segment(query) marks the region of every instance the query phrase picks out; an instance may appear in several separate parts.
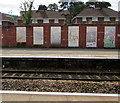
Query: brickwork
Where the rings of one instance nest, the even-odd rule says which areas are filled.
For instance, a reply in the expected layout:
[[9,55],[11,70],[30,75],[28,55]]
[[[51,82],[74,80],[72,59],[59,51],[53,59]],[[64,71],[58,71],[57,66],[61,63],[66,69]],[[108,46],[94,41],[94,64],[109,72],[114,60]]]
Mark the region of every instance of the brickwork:
[[[42,26],[43,28],[44,41],[43,45],[34,45],[33,42],[33,26],[28,26],[30,27],[26,27],[26,45],[24,46],[29,47],[68,47],[68,26],[61,26],[61,44],[59,45],[52,45],[51,42],[51,26]],[[104,48],[104,34],[105,26],[109,26],[107,25],[79,25],[79,47],[82,48],[86,48],[86,30],[87,26],[96,26],[97,28],[97,48]],[[19,27],[17,26],[11,26],[7,27],[3,27],[2,30],[3,37],[2,40],[2,45],[3,47],[6,46],[8,47],[17,46],[16,37],[16,27]],[[116,26],[115,44],[115,48],[119,48],[120,46],[120,36],[118,38],[118,34],[120,35],[120,25],[108,25],[111,26]]]
[[27,27],[26,30],[26,46],[29,47],[33,47],[33,27],[29,26],[31,27]]
[[119,33],[119,37],[117,34],[116,42],[116,47],[119,48],[120,48],[120,25],[118,25],[117,28],[117,33],[118,35]]
[[98,17],[98,21],[92,21],[92,17],[88,17],[87,16],[86,21],[82,21],[82,17],[80,17],[73,20],[74,25],[75,24],[114,24],[118,22],[118,20],[117,22],[115,17],[110,17],[110,21],[104,21],[104,17]]
[[[50,23],[43,23],[45,22],[41,19],[42,20],[37,20],[37,23],[31,23],[31,26],[60,26],[64,25],[64,21],[66,20],[62,19],[59,19],[57,24],[56,22],[55,24],[55,20],[54,19],[50,19],[49,22]],[[22,20],[18,20],[18,25],[24,26],[24,25]]]

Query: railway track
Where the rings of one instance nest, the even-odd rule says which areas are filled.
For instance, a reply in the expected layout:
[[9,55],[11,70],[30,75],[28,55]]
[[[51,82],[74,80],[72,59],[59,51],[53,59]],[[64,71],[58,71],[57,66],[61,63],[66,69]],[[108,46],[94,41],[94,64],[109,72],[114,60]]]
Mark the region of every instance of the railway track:
[[120,74],[118,73],[97,73],[93,72],[89,73],[83,72],[59,72],[53,71],[49,72],[41,71],[35,71],[31,70],[33,71],[28,70],[30,71],[26,70],[2,70],[2,77],[0,78],[4,79],[8,78],[6,79],[45,79],[60,80],[77,80],[92,81],[120,81]]

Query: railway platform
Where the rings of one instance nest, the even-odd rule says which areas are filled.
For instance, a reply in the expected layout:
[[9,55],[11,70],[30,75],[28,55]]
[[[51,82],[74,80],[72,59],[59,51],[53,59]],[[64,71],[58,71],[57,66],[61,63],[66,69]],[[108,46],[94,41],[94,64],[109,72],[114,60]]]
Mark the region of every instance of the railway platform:
[[81,59],[120,59],[120,57],[119,50],[117,49],[88,49],[72,48],[2,48],[4,49],[0,49],[0,54],[1,52],[0,57],[3,58],[69,58],[78,59],[76,58]]
[[[12,61],[15,61],[15,64],[17,59],[24,59],[28,62],[27,60],[31,60],[33,64],[33,60],[37,65],[37,61],[39,65],[39,61],[35,60],[36,59],[47,58],[51,58],[50,61],[54,61],[53,60],[53,58],[59,59],[61,58],[70,59],[70,58],[74,60],[75,59],[95,59],[103,60],[103,64],[105,61],[103,59],[109,60],[109,61],[113,60],[113,62],[107,62],[105,63],[109,64],[110,63],[114,68],[114,65],[118,64],[118,61],[120,58],[119,50],[117,49],[89,49],[71,48],[4,48],[0,50],[0,53],[1,51],[0,58],[2,58],[4,62],[4,58],[5,59],[5,63],[13,59],[16,58],[16,59]],[[98,101],[100,103],[119,103],[119,95],[117,94],[104,94],[78,93],[63,93],[45,92],[34,92],[16,91],[0,91],[0,94],[2,94],[2,99],[3,103],[7,101],[68,101],[86,101],[90,102],[91,101],[97,103],[96,101]],[[50,63],[48,64],[49,61],[45,61],[48,66],[50,66]],[[63,61],[59,60],[61,61],[56,60],[58,61],[58,63]],[[55,64],[52,66],[56,65],[56,61],[55,59]],[[24,60],[22,63],[23,66],[24,62]],[[41,60],[42,63],[45,62]],[[76,63],[77,60],[75,62],[75,66],[76,64]],[[77,63],[79,63],[80,65],[79,60]],[[98,64],[99,62],[95,62],[96,63]],[[100,66],[97,67],[99,67],[102,65],[100,64],[99,64]],[[95,63],[93,62],[95,61],[91,61],[91,62]],[[67,62],[65,66],[68,64]],[[29,64],[30,65],[31,61]],[[10,57],[10,60],[9,59]],[[89,68],[89,65],[88,66]]]
[[53,92],[34,92],[18,91],[0,91],[0,92],[2,95],[2,100],[0,101],[14,101],[12,102],[17,101],[57,101],[55,102],[62,101],[72,101],[70,102],[75,101],[85,101],[83,102],[87,101],[86,103],[90,102],[91,103],[90,101],[92,101],[92,103],[94,102],[97,103],[95,102],[104,103],[119,103],[119,98],[118,94],[104,94],[88,93],[69,93]]

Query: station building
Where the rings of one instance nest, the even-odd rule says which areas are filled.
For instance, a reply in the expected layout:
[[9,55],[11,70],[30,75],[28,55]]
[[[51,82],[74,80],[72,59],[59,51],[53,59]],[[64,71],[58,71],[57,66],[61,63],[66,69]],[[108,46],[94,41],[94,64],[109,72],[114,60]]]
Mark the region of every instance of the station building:
[[14,20],[13,21],[12,17],[0,12],[0,26],[14,26],[16,24]]
[[[55,11],[47,11],[43,10],[37,11],[32,20],[32,25],[30,26],[25,26],[21,25],[17,26],[7,26],[2,28],[2,46],[6,46],[9,47],[13,46],[38,47],[68,47],[87,48],[119,48],[120,46],[120,27],[119,23],[118,12],[113,10],[109,8],[96,9],[94,8],[85,8],[82,12],[75,17],[73,19],[73,24],[71,25],[64,25],[65,17],[68,13],[60,14],[59,12]],[[18,24],[23,23],[20,20]]]
[[119,19],[118,12],[109,8],[85,8],[84,10],[80,12],[77,16],[73,18],[73,23],[76,24],[118,24]]
[[[65,17],[66,13],[70,13],[67,11],[58,12],[60,11],[43,10],[34,10],[33,13],[31,24],[33,26],[40,26],[53,25],[57,25],[55,26],[60,25],[58,26],[62,25],[60,26],[64,25],[66,18]],[[21,16],[18,20],[18,25],[24,25]],[[22,15],[23,12],[24,14],[23,10],[20,14]]]

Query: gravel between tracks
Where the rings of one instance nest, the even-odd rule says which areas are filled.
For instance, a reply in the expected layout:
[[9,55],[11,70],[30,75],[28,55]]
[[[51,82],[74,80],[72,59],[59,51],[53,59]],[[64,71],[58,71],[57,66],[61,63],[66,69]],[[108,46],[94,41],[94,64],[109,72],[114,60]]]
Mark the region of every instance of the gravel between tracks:
[[37,80],[32,80],[24,79],[26,80],[18,79],[2,79],[2,89],[5,90],[10,90],[25,91],[29,91],[46,92],[70,92],[87,93],[111,93],[116,94],[120,93],[119,87],[119,83],[117,82],[90,82],[84,81],[68,80],[41,80],[35,79]]

